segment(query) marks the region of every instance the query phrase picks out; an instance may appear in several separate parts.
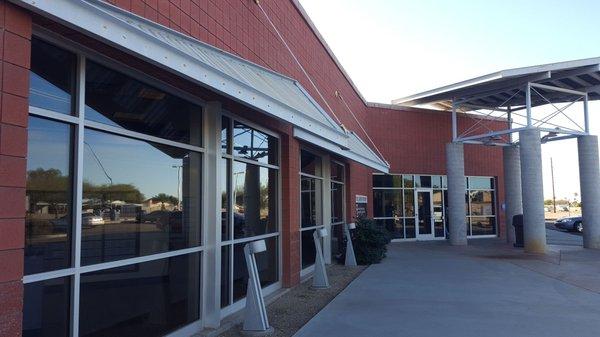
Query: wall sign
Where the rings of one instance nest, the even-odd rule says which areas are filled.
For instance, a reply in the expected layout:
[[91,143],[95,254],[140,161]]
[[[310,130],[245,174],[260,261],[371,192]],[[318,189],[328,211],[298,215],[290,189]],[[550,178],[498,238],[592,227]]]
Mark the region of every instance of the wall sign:
[[357,195],[355,196],[356,208],[356,216],[357,218],[362,217],[366,217],[367,215],[367,206],[368,200],[367,196],[363,195]]

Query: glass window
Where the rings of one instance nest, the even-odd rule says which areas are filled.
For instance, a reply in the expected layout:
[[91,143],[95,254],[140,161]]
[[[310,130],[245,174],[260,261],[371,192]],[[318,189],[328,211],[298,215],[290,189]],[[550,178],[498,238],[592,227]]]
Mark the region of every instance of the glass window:
[[322,201],[322,181],[318,179],[301,176],[301,223],[302,227],[311,227],[323,225],[322,216],[323,218]]
[[278,142],[277,138],[256,130],[242,123],[236,121],[234,125],[233,136],[233,155],[244,158],[266,164],[277,165],[278,163]]
[[75,87],[76,73],[76,57],[74,54],[33,37],[31,43],[31,63],[30,76],[29,105],[40,108],[66,114],[71,114],[74,112],[73,105],[73,92]]
[[168,146],[123,137],[87,129],[85,133],[82,217],[82,261],[84,265],[109,261],[192,247],[200,244],[200,204],[201,186],[200,179],[201,161],[199,153]]
[[305,150],[301,150],[301,172],[304,173],[316,176],[322,176],[322,164],[321,157],[315,155]]
[[231,191],[230,184],[231,180],[230,173],[230,159],[222,158],[220,163],[221,165],[220,170],[221,174],[220,176],[221,180],[219,184],[220,191],[221,195],[221,240],[225,241],[230,239],[230,189]]
[[272,233],[277,231],[277,218],[276,214],[277,206],[277,170],[246,163],[234,161],[233,171],[234,197],[234,238],[243,238]]
[[89,60],[86,64],[86,88],[85,100],[86,106],[85,115],[86,119],[116,127],[127,129],[178,142],[201,146],[201,108],[175,96],[136,80],[128,76],[107,68]]
[[493,191],[469,191],[471,206],[471,211],[470,215],[494,215],[494,195]]
[[230,119],[224,116],[222,117],[221,126],[221,147],[222,153],[226,153],[230,154],[231,150],[229,145],[231,136],[230,135]]
[[221,247],[221,305],[221,309],[231,304],[230,293],[230,272],[231,268],[230,259],[231,261],[230,252],[231,245],[226,245]]
[[403,217],[403,198],[402,200],[403,190],[374,190],[374,217]]
[[412,188],[416,185],[414,183],[414,179],[413,175],[402,175],[403,185],[406,188]]
[[89,273],[81,275],[80,304],[80,336],[162,336],[199,319],[200,263],[200,253],[195,253]]
[[305,230],[301,232],[301,260],[302,270],[314,264],[316,259],[316,248],[314,242],[313,234],[316,230]]
[[404,222],[402,218],[394,218],[390,219],[378,219],[374,221],[380,228],[384,228],[390,233],[391,233],[394,239],[399,239],[404,238]]
[[331,183],[331,212],[332,216],[331,223],[333,224],[340,223],[344,223],[344,185],[336,183]]
[[335,162],[331,161],[331,180],[343,183],[344,181],[344,166]]
[[[278,251],[277,237],[272,237],[265,240],[267,251],[256,254],[255,255],[257,267],[261,284],[261,287],[265,287],[278,281],[278,266],[277,249]],[[234,245],[234,269],[233,292],[234,302],[246,296],[247,291],[248,275],[244,252],[244,246],[248,243],[242,243]]]
[[413,218],[407,218],[404,220],[405,224],[405,231],[406,233],[405,238],[415,238],[416,234],[415,219]]
[[471,229],[472,235],[495,235],[495,217],[471,217]]
[[344,263],[345,255],[344,257],[345,251],[345,245],[344,226],[343,224],[340,224],[331,226],[331,258],[332,262]]
[[406,189],[405,191],[404,189],[404,216],[407,217],[414,217],[415,215],[414,194],[414,190],[410,189]]
[[402,186],[402,176],[400,175],[385,175],[375,174],[377,175],[373,175],[373,187],[382,187],[397,188],[401,188]]
[[428,188],[432,187],[432,177],[430,176],[415,176],[415,178],[414,183],[415,187],[421,187]]
[[493,178],[481,177],[469,177],[468,180],[469,185],[468,186],[469,189],[494,189],[494,187]]
[[434,188],[442,188],[442,177],[440,176],[432,176],[431,179],[431,187]]
[[65,337],[69,336],[70,326],[70,296],[71,290],[69,278],[63,277],[39,282],[24,284],[23,312],[23,337],[35,337],[40,336]]
[[24,274],[32,274],[70,267],[71,260],[72,206],[72,150],[73,128],[66,124],[29,116],[26,196],[25,257]]

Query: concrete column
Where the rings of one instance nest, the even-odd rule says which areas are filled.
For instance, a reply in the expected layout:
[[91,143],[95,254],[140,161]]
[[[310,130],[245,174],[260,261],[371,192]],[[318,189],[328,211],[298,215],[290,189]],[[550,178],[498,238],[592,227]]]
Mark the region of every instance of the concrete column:
[[582,207],[583,225],[583,243],[585,248],[589,248],[600,249],[600,169],[598,143],[598,136],[582,136],[578,137],[578,149],[579,163],[580,183]]
[[541,142],[539,130],[533,129],[527,129],[519,132],[521,171],[522,193],[522,199],[524,219],[524,244],[526,252],[535,253],[545,253],[546,249],[546,235],[544,207],[541,149]]
[[506,227],[506,235],[507,243],[511,244],[515,243],[515,232],[511,222],[514,215],[523,214],[521,178],[521,172],[520,151],[518,146],[508,146],[503,148],[504,185],[505,193],[505,205]]
[[465,201],[466,189],[464,169],[464,147],[462,143],[448,143],[446,146],[446,160],[448,188],[448,212],[450,239],[450,245],[467,245],[466,216],[466,205]]

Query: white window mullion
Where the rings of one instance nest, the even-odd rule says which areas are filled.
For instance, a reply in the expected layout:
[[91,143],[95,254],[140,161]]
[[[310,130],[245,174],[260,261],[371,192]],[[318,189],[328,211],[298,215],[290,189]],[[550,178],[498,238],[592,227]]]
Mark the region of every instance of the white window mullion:
[[75,273],[72,279],[71,308],[71,336],[75,337],[79,337],[79,310],[80,288],[80,274],[79,269],[81,265],[82,215],[81,213],[83,194],[83,173],[84,139],[85,89],[85,58],[82,54],[78,55],[76,95],[76,113],[78,118],[78,122],[76,130],[76,144],[74,160],[75,162],[75,172],[73,200],[75,201],[73,209],[74,217],[74,221],[72,246],[73,252]]

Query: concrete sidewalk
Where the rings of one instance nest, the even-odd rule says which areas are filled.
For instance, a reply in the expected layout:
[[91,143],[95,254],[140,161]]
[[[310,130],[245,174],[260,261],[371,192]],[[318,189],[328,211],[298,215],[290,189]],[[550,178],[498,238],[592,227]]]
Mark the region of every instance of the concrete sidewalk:
[[450,247],[444,242],[404,243],[390,244],[388,256],[383,263],[369,267],[337,297],[294,336],[300,337],[329,336],[378,336],[446,336],[466,337],[503,336],[595,336],[600,335],[600,252],[571,247],[552,246],[552,252],[544,256],[527,255],[496,240],[480,240],[470,240],[468,247]]

